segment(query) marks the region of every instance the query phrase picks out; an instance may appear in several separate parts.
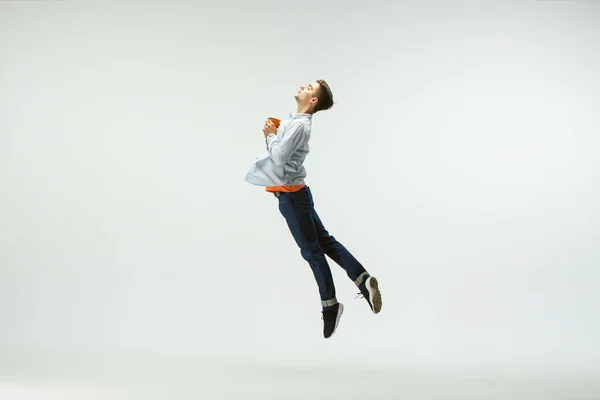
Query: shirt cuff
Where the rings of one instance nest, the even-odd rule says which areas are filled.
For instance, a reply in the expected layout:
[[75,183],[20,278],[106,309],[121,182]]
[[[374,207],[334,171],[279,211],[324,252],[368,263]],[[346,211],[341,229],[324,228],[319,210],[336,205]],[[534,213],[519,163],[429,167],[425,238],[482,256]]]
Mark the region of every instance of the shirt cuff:
[[270,139],[276,138],[278,136],[272,133],[268,135],[267,136],[265,140],[265,143],[268,145],[270,141]]

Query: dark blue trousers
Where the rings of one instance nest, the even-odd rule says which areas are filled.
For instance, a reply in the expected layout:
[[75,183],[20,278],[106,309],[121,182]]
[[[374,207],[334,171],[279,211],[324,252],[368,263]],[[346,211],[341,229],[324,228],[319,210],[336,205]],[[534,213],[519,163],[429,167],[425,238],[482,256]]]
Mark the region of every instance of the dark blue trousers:
[[275,193],[279,200],[279,209],[286,221],[291,233],[300,249],[302,257],[309,263],[317,282],[323,306],[328,305],[327,301],[335,299],[336,293],[332,275],[325,254],[344,269],[351,280],[355,281],[366,271],[356,258],[326,230],[314,207],[313,197],[309,187],[305,185],[299,192],[279,192]]

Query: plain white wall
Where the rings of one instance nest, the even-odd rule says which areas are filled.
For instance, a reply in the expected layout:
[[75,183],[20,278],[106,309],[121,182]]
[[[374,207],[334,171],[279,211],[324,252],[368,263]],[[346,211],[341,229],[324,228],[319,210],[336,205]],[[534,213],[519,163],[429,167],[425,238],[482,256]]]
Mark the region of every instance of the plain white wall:
[[[231,2],[70,2],[0,2],[0,348],[7,350],[104,352],[133,351],[197,355],[226,354],[292,364],[303,361],[448,365],[562,365],[584,367],[600,365],[599,281],[600,163],[597,158],[600,99],[600,3],[547,1],[477,2]],[[330,341],[322,339],[318,290],[307,263],[302,259],[272,196],[242,180],[253,159],[265,152],[261,126],[266,117],[295,111],[294,93],[299,85],[322,78],[330,83],[337,103],[331,111],[314,116],[307,180],[325,226],[381,281],[385,307],[380,315],[372,315],[343,271],[331,261],[339,298],[347,307],[337,333]]]

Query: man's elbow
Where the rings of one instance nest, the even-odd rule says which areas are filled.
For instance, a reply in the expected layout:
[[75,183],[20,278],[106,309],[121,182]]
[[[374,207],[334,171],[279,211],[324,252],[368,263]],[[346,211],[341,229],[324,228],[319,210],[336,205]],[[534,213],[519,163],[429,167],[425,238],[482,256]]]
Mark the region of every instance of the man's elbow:
[[288,160],[287,161],[287,157],[285,157],[285,155],[278,152],[275,152],[271,153],[271,159],[273,160],[274,164],[278,166],[282,166],[286,164]]
[[275,165],[280,166],[282,166],[286,164],[287,160],[284,159],[280,157],[275,156],[277,157],[272,157],[273,160]]

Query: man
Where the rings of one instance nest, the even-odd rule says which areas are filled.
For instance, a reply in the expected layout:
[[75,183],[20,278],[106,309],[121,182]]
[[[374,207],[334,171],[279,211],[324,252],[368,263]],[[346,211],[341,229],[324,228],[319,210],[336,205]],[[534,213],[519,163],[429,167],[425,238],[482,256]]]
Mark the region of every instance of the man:
[[344,309],[342,303],[337,302],[333,278],[325,254],[344,269],[350,279],[354,281],[374,313],[380,313],[382,302],[377,279],[371,276],[353,255],[326,230],[315,209],[311,190],[305,183],[306,172],[303,163],[309,151],[309,144],[313,115],[320,111],[327,110],[333,106],[333,96],[329,85],[323,80],[318,80],[308,85],[301,86],[295,96],[297,107],[296,113],[291,113],[289,119],[282,121],[278,128],[268,118],[263,127],[267,151],[265,155],[257,159],[246,175],[245,180],[252,184],[266,187],[266,191],[274,194],[279,202],[279,209],[286,221],[290,231],[301,251],[302,256],[309,264],[319,287],[322,309],[322,318],[324,322],[323,335],[328,339],[335,331]]

